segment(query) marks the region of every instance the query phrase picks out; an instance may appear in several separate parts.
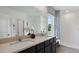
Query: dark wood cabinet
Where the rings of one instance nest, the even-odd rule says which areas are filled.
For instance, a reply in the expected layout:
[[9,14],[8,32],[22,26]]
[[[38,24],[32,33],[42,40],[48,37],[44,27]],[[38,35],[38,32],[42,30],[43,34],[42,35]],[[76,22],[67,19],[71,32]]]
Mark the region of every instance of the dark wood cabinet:
[[54,42],[52,37],[49,41],[50,43],[50,44]]
[[46,47],[45,48],[45,53],[51,53],[51,44]]
[[56,37],[55,37],[53,38],[52,38],[46,41],[39,44],[37,44],[37,45],[32,47],[19,52],[20,53],[56,53]]
[[44,42],[37,45],[36,46],[36,52],[37,52],[44,49],[44,43]]
[[43,42],[45,43],[45,47],[47,47],[50,43],[48,39],[47,41]]
[[53,43],[52,46],[52,53],[56,53],[56,43]]
[[37,53],[45,53],[45,51],[46,50],[42,49],[36,52]]
[[56,53],[56,37],[54,37],[49,40],[51,45],[51,51],[52,53]]

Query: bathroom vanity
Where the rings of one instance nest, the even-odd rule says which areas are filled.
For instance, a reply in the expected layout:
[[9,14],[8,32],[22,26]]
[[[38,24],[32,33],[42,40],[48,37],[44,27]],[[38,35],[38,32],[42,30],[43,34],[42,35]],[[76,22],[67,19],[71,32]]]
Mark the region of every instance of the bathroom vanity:
[[0,53],[55,53],[56,51],[56,39],[57,38],[53,37],[39,36],[34,39],[28,38],[21,42],[14,43],[10,43],[0,44]]
[[38,44],[27,49],[25,49],[19,52],[20,53],[56,53],[56,38],[54,37],[52,38],[48,38],[48,40],[46,40],[42,42],[41,42]]

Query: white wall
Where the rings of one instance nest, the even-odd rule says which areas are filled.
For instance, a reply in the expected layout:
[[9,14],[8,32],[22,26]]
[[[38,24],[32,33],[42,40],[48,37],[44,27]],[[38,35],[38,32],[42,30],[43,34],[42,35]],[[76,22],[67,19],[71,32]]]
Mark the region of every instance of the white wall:
[[60,26],[61,34],[60,32],[61,38],[61,44],[66,46],[79,49],[79,11],[73,11],[75,12],[62,13],[61,13]]

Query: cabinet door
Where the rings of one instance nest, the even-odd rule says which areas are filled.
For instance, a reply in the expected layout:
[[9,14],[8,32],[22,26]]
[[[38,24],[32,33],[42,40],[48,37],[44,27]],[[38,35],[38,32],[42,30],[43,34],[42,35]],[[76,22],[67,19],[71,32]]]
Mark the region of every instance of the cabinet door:
[[44,43],[44,42],[37,45],[36,46],[36,50],[37,52],[42,49],[44,49]]
[[49,46],[45,47],[45,53],[51,53],[51,43]]
[[52,53],[56,53],[56,37],[55,37],[51,40],[53,40],[53,43],[51,43],[52,47]]
[[56,44],[54,44],[56,43],[52,44],[52,53],[56,53]]

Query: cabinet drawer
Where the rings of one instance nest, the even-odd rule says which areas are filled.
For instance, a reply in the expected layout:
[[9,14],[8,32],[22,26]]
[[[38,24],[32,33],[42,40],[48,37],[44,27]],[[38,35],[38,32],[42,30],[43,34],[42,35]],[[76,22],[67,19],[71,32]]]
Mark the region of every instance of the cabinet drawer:
[[38,51],[42,49],[44,49],[44,43],[44,42],[37,45],[36,46],[36,51]]

